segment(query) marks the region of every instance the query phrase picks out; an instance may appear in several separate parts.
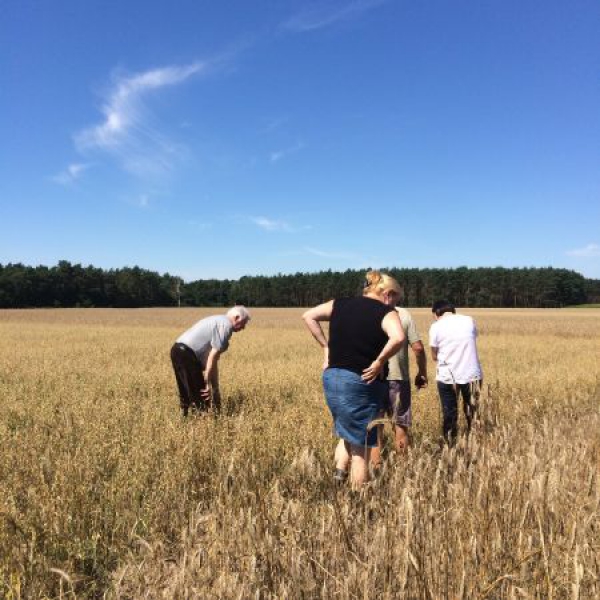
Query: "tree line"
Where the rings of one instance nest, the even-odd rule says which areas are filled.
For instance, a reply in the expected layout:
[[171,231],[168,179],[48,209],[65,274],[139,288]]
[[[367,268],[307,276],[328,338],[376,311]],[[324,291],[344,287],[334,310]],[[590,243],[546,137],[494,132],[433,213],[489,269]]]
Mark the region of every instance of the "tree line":
[[34,267],[17,264],[0,265],[0,308],[54,307],[125,307],[170,306],[175,303],[179,278],[166,274],[162,275],[138,267],[106,270],[90,266],[85,267],[65,261],[60,261],[55,267],[40,266]]
[[[282,307],[297,307],[314,305],[335,297],[356,295],[361,292],[365,271],[349,270],[342,272],[329,271],[268,276],[246,276],[236,280],[207,279],[184,283],[182,279],[167,273],[163,274],[135,267],[108,270],[62,261],[53,267],[14,264],[0,265],[0,308],[56,307],[124,307],[183,306],[229,306],[237,303],[249,306]],[[404,306],[430,306],[435,299],[446,298],[459,306],[482,307],[557,307],[600,302],[600,280],[587,279],[575,271],[551,268],[472,268],[462,267],[450,269],[383,268],[404,286]]]

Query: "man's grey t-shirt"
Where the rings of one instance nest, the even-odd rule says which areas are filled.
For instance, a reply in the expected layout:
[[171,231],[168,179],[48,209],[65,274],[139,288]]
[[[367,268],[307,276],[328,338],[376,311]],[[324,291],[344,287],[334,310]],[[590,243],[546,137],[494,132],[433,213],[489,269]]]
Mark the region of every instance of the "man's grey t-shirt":
[[205,367],[211,348],[223,352],[227,350],[233,330],[232,324],[226,316],[221,316],[213,316],[202,319],[185,332],[177,339],[177,343],[181,343],[186,345],[193,350],[200,362]]

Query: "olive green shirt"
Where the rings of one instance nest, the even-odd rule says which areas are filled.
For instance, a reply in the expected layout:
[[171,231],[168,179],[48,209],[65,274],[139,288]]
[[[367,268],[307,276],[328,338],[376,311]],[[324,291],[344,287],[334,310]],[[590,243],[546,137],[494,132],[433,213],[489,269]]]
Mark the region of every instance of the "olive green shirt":
[[410,380],[409,369],[409,364],[408,347],[414,343],[421,340],[417,330],[416,325],[410,313],[404,308],[396,307],[396,311],[398,312],[405,335],[405,338],[402,346],[398,353],[391,357],[388,362],[388,380]]

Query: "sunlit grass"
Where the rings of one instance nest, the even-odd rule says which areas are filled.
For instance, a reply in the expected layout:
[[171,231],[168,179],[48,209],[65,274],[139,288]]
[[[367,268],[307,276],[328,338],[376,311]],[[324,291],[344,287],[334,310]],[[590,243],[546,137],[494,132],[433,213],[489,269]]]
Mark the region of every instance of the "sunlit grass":
[[[478,320],[485,387],[482,424],[477,432],[450,452],[439,445],[440,414],[434,385],[415,395],[413,447],[405,458],[388,453],[381,476],[359,496],[335,488],[330,476],[334,440],[320,385],[321,354],[300,320],[301,309],[254,309],[251,326],[234,337],[221,365],[223,415],[182,420],[169,359],[170,345],[183,329],[214,310],[180,309],[108,310],[0,311],[0,598],[102,597],[113,598],[593,598],[600,595],[600,381],[600,321],[596,310],[558,311],[466,310]],[[431,317],[427,310],[413,311],[425,340]]]

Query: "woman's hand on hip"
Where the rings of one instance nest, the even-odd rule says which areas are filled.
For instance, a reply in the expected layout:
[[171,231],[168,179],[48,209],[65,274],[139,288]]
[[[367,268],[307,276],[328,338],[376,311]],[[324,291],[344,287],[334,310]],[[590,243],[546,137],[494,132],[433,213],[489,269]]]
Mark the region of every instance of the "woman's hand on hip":
[[374,360],[369,367],[363,370],[362,379],[368,383],[370,383],[374,381],[382,371],[385,362],[378,358],[379,359]]

